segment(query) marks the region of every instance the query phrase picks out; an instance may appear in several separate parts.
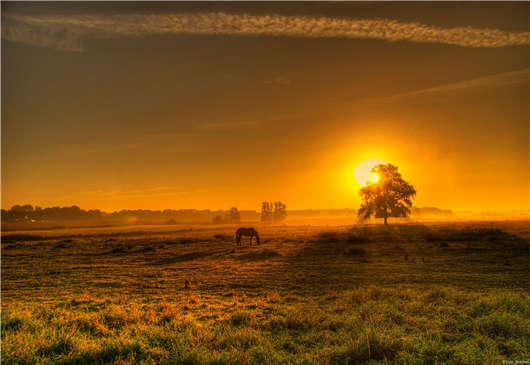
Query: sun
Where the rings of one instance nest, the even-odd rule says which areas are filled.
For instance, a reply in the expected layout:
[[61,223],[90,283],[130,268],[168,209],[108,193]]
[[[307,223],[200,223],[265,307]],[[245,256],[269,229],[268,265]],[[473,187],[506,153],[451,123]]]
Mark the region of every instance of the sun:
[[380,164],[386,164],[386,162],[380,159],[370,159],[362,162],[355,168],[354,173],[355,177],[357,181],[360,185],[365,186],[369,183],[376,183],[379,179],[379,175],[371,171],[374,167]]

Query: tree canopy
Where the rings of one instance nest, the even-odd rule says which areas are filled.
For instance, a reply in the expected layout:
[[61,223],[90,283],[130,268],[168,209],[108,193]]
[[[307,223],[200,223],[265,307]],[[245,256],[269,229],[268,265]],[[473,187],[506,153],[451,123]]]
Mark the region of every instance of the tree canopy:
[[358,212],[358,216],[366,219],[373,215],[376,218],[384,218],[385,225],[388,224],[388,217],[405,217],[409,215],[411,211],[412,203],[411,199],[415,196],[416,192],[413,186],[404,180],[398,171],[398,167],[391,164],[379,164],[372,169],[372,172],[379,175],[379,180],[374,183],[369,183],[358,192],[361,197],[363,202]]

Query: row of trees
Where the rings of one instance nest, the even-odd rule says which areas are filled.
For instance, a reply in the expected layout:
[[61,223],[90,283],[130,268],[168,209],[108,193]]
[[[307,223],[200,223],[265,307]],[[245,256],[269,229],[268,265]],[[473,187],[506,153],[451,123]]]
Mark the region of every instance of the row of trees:
[[16,205],[7,210],[1,209],[1,215],[2,221],[13,222],[37,222],[82,221],[86,222],[112,224],[141,223],[153,224],[187,222],[206,222],[211,221],[214,216],[218,215],[230,217],[229,221],[239,221],[241,214],[246,219],[256,219],[260,216],[254,211],[238,211],[236,207],[227,212],[219,211],[188,209],[174,210],[170,209],[162,210],[124,210],[108,213],[98,210],[83,210],[77,206],[63,207],[51,207],[47,208],[35,207],[29,205]]
[[[280,222],[284,220],[287,216],[286,205],[280,201],[274,202],[263,202],[261,212],[261,221],[267,223],[276,222]],[[236,207],[232,207],[230,210],[226,211],[224,215],[217,215],[212,219],[212,223],[216,224],[229,223],[239,223],[241,219],[239,211]]]
[[239,223],[241,219],[240,214],[238,208],[234,207],[231,208],[231,209],[225,212],[224,217],[221,215],[217,215],[212,219],[212,223],[216,224],[227,223]]
[[65,207],[56,207],[42,208],[38,206],[34,207],[28,204],[29,205],[14,205],[11,209],[7,210],[2,209],[2,220],[11,221],[27,221],[58,220],[96,220],[101,219],[104,215],[104,213],[98,210],[83,210],[77,206]]
[[287,214],[286,209],[286,205],[279,201],[274,202],[263,202],[261,212],[261,222],[280,222],[286,219]]

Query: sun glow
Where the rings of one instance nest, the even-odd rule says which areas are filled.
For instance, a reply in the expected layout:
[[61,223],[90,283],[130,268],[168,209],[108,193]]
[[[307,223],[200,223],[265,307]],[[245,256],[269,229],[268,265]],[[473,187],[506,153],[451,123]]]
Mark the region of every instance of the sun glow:
[[360,185],[365,186],[369,183],[377,183],[379,180],[379,175],[371,171],[374,167],[380,164],[386,164],[386,162],[380,159],[370,159],[362,162],[355,168],[354,173],[355,177],[357,181]]

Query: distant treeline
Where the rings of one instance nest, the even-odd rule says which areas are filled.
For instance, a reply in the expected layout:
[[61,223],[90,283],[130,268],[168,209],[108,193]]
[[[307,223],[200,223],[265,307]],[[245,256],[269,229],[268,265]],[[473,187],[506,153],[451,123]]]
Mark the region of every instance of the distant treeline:
[[[215,221],[214,217],[224,217],[236,208],[232,208],[228,210],[207,210],[185,209],[175,210],[171,209],[161,210],[123,210],[109,213],[98,210],[84,210],[76,206],[66,207],[53,207],[45,208],[29,205],[15,205],[10,210],[1,209],[1,216],[2,222],[26,222],[30,223],[41,222],[70,222],[70,224],[81,222],[85,224],[167,224],[190,223],[203,223]],[[296,219],[326,217],[349,217],[356,218],[358,210],[350,209],[318,209],[314,210],[289,210],[288,219]],[[412,208],[412,216],[423,217],[444,217],[453,215],[451,211],[432,207]],[[240,221],[257,222],[263,218],[259,211],[248,210],[238,211]]]
[[[219,215],[223,216],[231,210],[224,211],[222,210],[207,210],[185,209],[175,210],[171,209],[161,210],[123,210],[109,213],[98,210],[83,210],[77,206],[65,207],[52,207],[48,208],[34,207],[31,205],[16,205],[8,210],[2,209],[1,214],[2,222],[70,222],[77,221],[90,222],[94,224],[161,224],[194,223],[211,222],[214,217]],[[242,221],[258,221],[261,215],[255,211],[244,211],[238,211]]]

